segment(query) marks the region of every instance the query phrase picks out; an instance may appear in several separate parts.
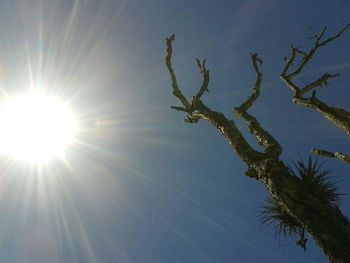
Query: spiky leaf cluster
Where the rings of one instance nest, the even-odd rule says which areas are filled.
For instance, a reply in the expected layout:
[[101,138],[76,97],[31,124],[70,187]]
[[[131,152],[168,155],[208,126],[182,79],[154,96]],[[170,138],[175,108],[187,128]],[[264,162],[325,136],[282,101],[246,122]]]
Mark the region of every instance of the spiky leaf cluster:
[[261,214],[261,224],[275,224],[275,234],[277,235],[286,237],[289,236],[298,238],[296,242],[296,245],[301,247],[306,252],[306,244],[308,239],[305,236],[305,232],[303,227],[273,198],[269,198],[267,201],[267,205],[263,207]]
[[[342,195],[338,193],[337,182],[331,182],[330,170],[323,170],[321,164],[319,164],[317,160],[313,160],[310,156],[307,163],[301,160],[296,163],[293,163],[293,167],[289,167],[292,174],[300,179],[300,186],[303,192],[310,194],[320,201],[329,205],[336,206],[339,202],[339,196]],[[269,198],[261,213],[261,224],[274,224],[276,235],[300,237],[296,244],[306,250],[306,241],[304,229],[298,221],[292,217],[282,205],[278,201],[273,198]]]
[[313,160],[310,156],[306,164],[302,159],[296,163],[293,162],[293,167],[294,168],[290,167],[290,172],[294,175],[300,178],[300,186],[303,192],[311,194],[321,202],[333,206],[337,206],[339,203],[339,198],[341,194],[338,192],[337,182],[332,181],[332,176],[330,176],[330,169],[325,169],[327,170],[322,169],[322,164],[319,164],[317,160]]
[[261,213],[261,224],[275,224],[275,231],[276,235],[289,236],[294,236],[299,235],[303,228],[301,226],[275,199],[269,198]]

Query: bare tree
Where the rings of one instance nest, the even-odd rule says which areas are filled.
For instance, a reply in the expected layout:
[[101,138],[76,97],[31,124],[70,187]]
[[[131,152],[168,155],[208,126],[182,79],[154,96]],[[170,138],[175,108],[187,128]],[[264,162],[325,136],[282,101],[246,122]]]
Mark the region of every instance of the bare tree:
[[[309,161],[309,165],[305,165],[301,162],[296,165],[299,176],[287,165],[280,160],[282,149],[278,142],[268,131],[264,130],[256,118],[248,112],[259,96],[263,76],[259,67],[262,62],[256,53],[251,54],[252,66],[256,74],[256,78],[252,94],[239,106],[234,109],[235,115],[246,121],[249,131],[263,148],[263,151],[258,151],[251,146],[232,120],[228,119],[223,113],[215,111],[206,106],[202,100],[203,95],[208,91],[209,79],[209,71],[206,67],[205,60],[201,61],[197,58],[197,65],[203,82],[196,95],[188,99],[183,95],[177,81],[175,72],[172,65],[173,43],[175,36],[173,35],[167,39],[166,65],[171,78],[173,94],[182,105],[171,107],[176,110],[186,114],[185,122],[195,123],[201,120],[206,120],[216,128],[231,146],[238,156],[247,166],[246,175],[261,182],[272,196],[266,209],[269,210],[263,220],[277,220],[279,224],[279,229],[288,232],[299,232],[298,245],[305,249],[306,243],[305,233],[308,232],[323,251],[330,262],[335,263],[350,262],[350,222],[341,212],[336,203],[331,200],[336,195],[332,184],[325,182],[325,173],[318,174],[319,170],[316,164]],[[330,193],[331,198],[324,198],[325,193]],[[294,55],[299,51],[293,51]]]
[[[306,52],[296,47],[291,46],[291,52],[290,56],[285,58],[286,64],[280,77],[294,93],[293,102],[298,105],[315,109],[323,115],[328,121],[345,131],[350,138],[350,112],[340,108],[330,106],[318,98],[316,96],[316,89],[328,85],[329,80],[339,76],[339,74],[332,74],[327,72],[317,79],[301,87],[295,83],[294,78],[299,76],[303,71],[306,65],[310,62],[314,55],[320,48],[325,46],[332,41],[340,37],[350,26],[349,23],[333,36],[325,39],[324,36],[328,27],[324,27],[320,33],[316,33],[310,28],[313,33],[314,42],[312,47]],[[312,149],[311,153],[336,158],[345,162],[350,163],[350,156],[340,152],[331,152],[319,149]],[[302,57],[297,67],[293,71],[291,68],[295,62],[297,56]],[[313,91],[309,98],[305,97],[305,95]]]

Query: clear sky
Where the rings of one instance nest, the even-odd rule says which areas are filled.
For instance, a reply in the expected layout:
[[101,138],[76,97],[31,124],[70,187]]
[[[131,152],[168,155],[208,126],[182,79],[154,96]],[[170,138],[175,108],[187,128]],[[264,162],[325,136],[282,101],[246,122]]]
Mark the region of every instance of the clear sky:
[[[327,25],[331,33],[350,22],[350,2],[346,0],[293,1],[281,0],[230,1],[188,0],[1,0],[0,5],[0,83],[3,93],[16,94],[27,90],[30,81],[69,102],[80,121],[79,143],[69,150],[65,161],[55,160],[39,169],[3,156],[1,164],[0,189],[0,262],[235,262],[239,263],[284,262],[326,262],[321,250],[310,240],[307,252],[295,246],[295,240],[275,237],[273,227],[260,226],[259,213],[267,196],[261,184],[244,176],[245,167],[218,132],[206,122],[191,125],[183,122],[183,115],[169,108],[178,103],[171,93],[171,84],[164,62],[166,36],[176,32],[174,47],[174,65],[182,91],[190,97],[198,88],[201,81],[194,58],[206,58],[208,67],[211,71],[210,91],[203,99],[209,106],[233,118],[232,109],[249,95],[254,81],[254,73],[250,67],[250,52],[258,52],[262,60],[263,84],[261,97],[251,111],[283,146],[283,160],[291,162],[307,155],[313,147],[349,153],[348,140],[343,132],[331,125],[315,112],[292,104],[292,94],[279,78],[283,65],[283,57],[288,56],[290,43],[305,49],[311,45],[309,25],[317,32]],[[319,96],[332,104],[348,109],[350,73],[350,31],[343,37],[320,51],[299,81],[306,82],[328,71],[341,73],[341,77],[331,81],[331,86],[319,91]],[[332,167],[343,193],[350,192],[349,166],[333,160],[325,160],[324,167]],[[343,214],[350,216],[350,196],[344,195],[342,201]],[[247,134],[245,123],[238,121],[239,128]]]

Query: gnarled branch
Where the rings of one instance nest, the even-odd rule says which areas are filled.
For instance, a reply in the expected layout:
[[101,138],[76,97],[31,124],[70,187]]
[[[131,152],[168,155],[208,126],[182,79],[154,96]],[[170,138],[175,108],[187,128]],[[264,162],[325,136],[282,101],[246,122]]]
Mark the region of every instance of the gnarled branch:
[[203,81],[202,85],[197,94],[195,97],[195,100],[200,100],[205,91],[209,92],[208,86],[209,84],[209,70],[207,70],[205,66],[206,60],[204,60],[201,62],[197,57],[196,59],[198,68],[199,68],[201,76],[202,76],[203,80]]
[[250,133],[254,135],[259,144],[265,148],[265,153],[272,157],[279,157],[282,151],[282,150],[279,144],[270,133],[263,129],[257,119],[247,112],[247,111],[253,104],[256,101],[260,94],[260,90],[262,81],[262,74],[259,68],[258,64],[262,64],[262,60],[259,58],[257,53],[251,53],[252,66],[256,74],[256,79],[252,94],[240,106],[235,108],[234,111],[236,115],[243,118],[248,124],[248,128]]
[[262,73],[260,72],[258,64],[262,64],[262,61],[256,53],[251,54],[252,65],[256,75],[256,79],[252,95],[238,107],[235,108],[236,115],[242,117],[248,124],[248,130],[265,149],[264,153],[255,150],[250,146],[233,121],[228,119],[221,113],[213,111],[205,105],[201,100],[203,94],[208,91],[209,79],[209,70],[205,67],[206,60],[201,61],[196,59],[197,65],[203,80],[202,84],[196,95],[191,98],[190,102],[184,97],[177,83],[175,73],[172,64],[172,44],[175,38],[173,34],[170,38],[167,38],[167,46],[166,65],[171,76],[173,89],[173,93],[180,101],[184,107],[172,106],[173,109],[187,113],[187,117],[186,122],[195,123],[200,119],[204,119],[216,126],[243,160],[250,166],[255,162],[259,160],[273,157],[278,158],[283,150],[273,136],[263,129],[257,119],[246,112],[254,103],[259,96],[262,79]]
[[300,51],[299,49],[292,46],[292,54],[287,63],[283,71],[284,75],[286,74],[289,68],[293,63],[296,57],[296,53],[302,54],[302,58],[301,62],[297,68],[292,72],[286,75],[289,79],[291,79],[300,73],[308,62],[310,61],[317,50],[321,47],[326,45],[330,42],[338,38],[350,27],[350,23],[349,23],[334,35],[324,40],[322,40],[325,33],[327,29],[327,27],[323,27],[325,28],[321,31],[321,33],[315,35],[315,40],[314,44],[311,49],[307,52]]
[[[324,39],[324,37],[327,27],[324,27],[322,31],[318,34],[313,31],[314,44],[313,45],[308,52],[301,51],[298,47],[291,46],[291,53],[289,58],[285,58],[286,62],[281,74],[280,77],[293,92],[294,93],[293,102],[296,104],[315,109],[319,112],[329,121],[346,132],[346,133],[350,138],[350,112],[344,109],[331,106],[316,97],[316,89],[328,85],[329,80],[339,76],[339,74],[325,73],[317,79],[301,87],[292,80],[301,73],[306,65],[313,57],[317,50],[338,38],[350,27],[350,23],[349,23],[335,34],[328,38]],[[291,68],[298,56],[302,57],[298,66],[291,72]],[[306,93],[312,91],[311,97],[305,97]],[[342,159],[342,157],[337,157],[335,158]],[[332,157],[336,156],[328,156]],[[329,155],[322,155],[325,156]]]
[[350,163],[350,156],[346,154],[339,152],[334,152],[334,153],[324,150],[314,148],[314,149],[311,150],[311,153],[322,156],[328,157],[335,158],[347,163]]
[[184,107],[172,106],[173,109],[187,113],[187,117],[186,122],[195,123],[201,119],[206,120],[213,124],[223,135],[242,160],[249,166],[253,163],[267,157],[266,155],[257,151],[252,148],[238,129],[233,121],[226,118],[224,114],[212,110],[201,101],[201,98],[205,91],[208,91],[209,79],[209,71],[205,65],[205,60],[201,61],[197,59],[197,65],[200,71],[200,73],[203,79],[202,85],[196,95],[192,97],[190,103],[183,95],[177,83],[174,70],[172,64],[172,44],[175,38],[173,34],[170,38],[167,38],[167,44],[166,65],[171,77],[174,97],[175,95]]
[[328,81],[330,78],[334,78],[340,75],[341,74],[335,74],[325,73],[318,79],[306,85],[302,88],[300,89],[299,94],[301,96],[306,93],[318,87],[322,87],[323,85],[327,86],[328,85]]
[[[190,102],[183,96],[177,84],[175,74],[171,64],[172,48],[172,44],[174,37],[167,38],[167,49],[166,64],[171,76],[173,89],[173,93],[180,101],[182,105],[181,107],[172,106],[176,110],[187,112],[188,122],[195,122],[201,119],[206,120],[218,129],[239,156],[239,158],[247,164],[249,169],[245,175],[258,179],[281,207],[287,213],[304,229],[310,233],[332,263],[348,262],[350,255],[349,249],[350,243],[350,223],[341,213],[339,209],[314,197],[310,191],[306,191],[300,187],[300,179],[291,173],[289,168],[279,159],[280,148],[277,142],[271,142],[272,136],[262,129],[256,119],[247,112],[259,96],[262,75],[258,67],[258,62],[261,63],[256,54],[252,54],[253,67],[257,75],[255,86],[252,94],[241,106],[236,108],[236,112],[242,116],[248,123],[250,132],[260,141],[265,148],[265,152],[259,152],[252,148],[232,120],[228,120],[223,114],[212,110],[201,101],[201,97],[208,88],[209,78],[209,71],[206,70],[204,62],[197,61],[203,79],[203,83],[197,95],[193,97]],[[298,241],[298,245],[304,247],[306,240],[307,239],[303,238]],[[340,113],[339,108],[333,110]],[[340,237],[339,233],[344,233]],[[274,146],[276,150],[272,150]]]
[[172,42],[174,41],[175,37],[174,33],[172,36],[166,39],[167,45],[166,65],[170,74],[172,82],[173,91],[173,95],[177,97],[180,101],[186,110],[187,110],[190,108],[190,104],[189,103],[183,94],[182,94],[177,82],[176,76],[172,66]]

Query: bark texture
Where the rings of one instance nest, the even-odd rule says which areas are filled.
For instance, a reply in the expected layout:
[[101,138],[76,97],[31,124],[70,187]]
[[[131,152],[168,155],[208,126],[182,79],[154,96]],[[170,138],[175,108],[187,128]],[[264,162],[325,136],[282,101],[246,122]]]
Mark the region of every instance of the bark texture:
[[[183,95],[177,81],[172,64],[172,56],[173,52],[172,45],[175,37],[173,34],[167,41],[166,65],[172,81],[173,94],[182,105],[171,107],[186,114],[186,122],[195,123],[201,120],[206,120],[220,132],[241,160],[246,163],[248,169],[246,175],[259,181],[263,184],[274,200],[287,213],[297,221],[302,229],[308,232],[323,251],[331,263],[343,263],[350,262],[350,223],[336,205],[331,205],[322,201],[300,186],[301,180],[291,172],[289,167],[280,160],[282,149],[276,139],[268,132],[264,130],[256,118],[247,112],[259,96],[261,87],[262,77],[259,67],[261,61],[255,53],[251,55],[252,65],[256,75],[256,79],[252,94],[239,106],[234,109],[236,116],[244,119],[247,123],[249,132],[253,135],[264,150],[260,152],[251,146],[232,120],[230,120],[222,113],[212,110],[202,102],[202,95],[208,90],[209,80],[209,74],[204,61],[196,60],[203,81],[198,93],[189,100]],[[305,245],[304,235],[297,243]]]

